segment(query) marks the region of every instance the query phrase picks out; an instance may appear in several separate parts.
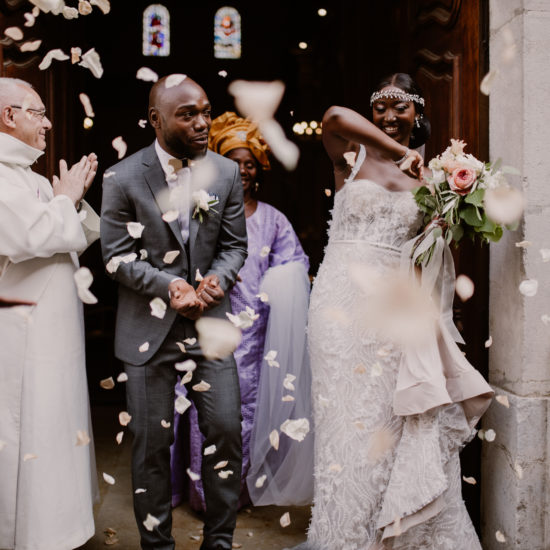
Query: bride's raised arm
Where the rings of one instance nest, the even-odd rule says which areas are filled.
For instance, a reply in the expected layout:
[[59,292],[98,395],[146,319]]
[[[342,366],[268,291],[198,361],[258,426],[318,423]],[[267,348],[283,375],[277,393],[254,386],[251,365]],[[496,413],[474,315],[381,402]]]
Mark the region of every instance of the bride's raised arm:
[[351,109],[339,106],[332,106],[325,113],[322,120],[323,136],[323,145],[336,168],[346,163],[343,154],[350,150],[350,142],[362,144],[378,150],[383,158],[398,164],[404,164],[407,157],[412,157],[412,162],[408,163],[410,167],[403,171],[413,177],[420,178],[423,159],[419,153],[401,144],[387,135],[366,118]]

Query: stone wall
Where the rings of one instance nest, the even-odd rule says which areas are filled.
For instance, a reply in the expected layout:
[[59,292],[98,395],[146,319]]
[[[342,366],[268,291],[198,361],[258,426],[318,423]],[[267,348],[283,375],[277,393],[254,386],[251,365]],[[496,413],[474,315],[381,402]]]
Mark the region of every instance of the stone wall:
[[[483,421],[483,428],[496,430],[496,440],[483,443],[482,468],[482,517],[483,545],[485,549],[550,550],[550,422],[550,262],[544,262],[539,249],[550,249],[550,0],[490,0],[490,36],[491,70],[498,71],[490,90],[490,160],[499,158],[520,170],[521,174],[513,183],[523,187],[527,201],[523,222],[517,231],[506,233],[501,242],[490,246],[490,331],[493,341],[489,357],[490,382],[498,394],[508,396],[509,408],[494,401]],[[517,288],[524,279],[537,279],[539,292],[533,297],[523,296]],[[505,542],[499,542],[495,535],[498,530],[505,536]],[[515,245],[524,239],[532,244],[524,248]],[[543,315],[549,316],[545,324]]]

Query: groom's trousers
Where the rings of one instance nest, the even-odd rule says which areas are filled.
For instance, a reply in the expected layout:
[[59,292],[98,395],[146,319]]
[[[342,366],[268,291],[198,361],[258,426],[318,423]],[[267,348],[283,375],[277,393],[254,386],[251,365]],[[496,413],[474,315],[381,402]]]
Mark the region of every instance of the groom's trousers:
[[[128,411],[132,418],[128,426],[134,437],[132,452],[132,473],[134,510],[141,537],[142,550],[173,550],[176,545],[172,536],[170,446],[174,440],[173,426],[175,391],[178,371],[174,368],[176,363],[191,358],[198,364],[191,382],[186,385],[189,398],[193,400],[197,409],[200,429],[205,438],[203,449],[215,444],[216,452],[203,456],[201,476],[204,488],[206,508],[202,550],[216,548],[231,549],[233,532],[235,527],[239,494],[242,456],[240,396],[237,368],[232,355],[222,360],[206,360],[202,354],[197,341],[194,345],[184,344],[186,352],[182,353],[176,342],[183,343],[184,339],[197,337],[193,323],[183,318],[178,318],[158,352],[144,366],[124,365],[128,378],[126,388]],[[219,461],[229,461],[222,471],[231,473],[224,479],[214,467]],[[191,387],[203,380],[212,386],[206,391],[195,391]],[[147,519],[149,514],[160,522],[151,529]],[[169,428],[162,427],[161,420],[171,423]]]

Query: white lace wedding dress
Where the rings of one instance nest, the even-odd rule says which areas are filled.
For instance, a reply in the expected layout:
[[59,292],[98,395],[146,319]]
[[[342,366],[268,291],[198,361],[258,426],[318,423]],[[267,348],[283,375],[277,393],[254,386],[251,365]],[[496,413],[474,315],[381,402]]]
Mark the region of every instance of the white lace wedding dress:
[[458,451],[473,433],[460,403],[438,407],[419,415],[395,416],[392,403],[401,354],[397,346],[380,340],[355,317],[369,302],[362,302],[350,271],[354,265],[360,264],[383,273],[399,266],[400,247],[417,233],[422,221],[411,192],[392,192],[372,181],[354,179],[366,154],[362,146],[354,170],[342,189],[336,193],[325,256],[314,283],[310,304],[308,333],[311,358],[315,436],[315,496],[307,542],[296,548],[303,550],[363,550],[394,549],[475,550],[481,547],[461,497],[461,479]]

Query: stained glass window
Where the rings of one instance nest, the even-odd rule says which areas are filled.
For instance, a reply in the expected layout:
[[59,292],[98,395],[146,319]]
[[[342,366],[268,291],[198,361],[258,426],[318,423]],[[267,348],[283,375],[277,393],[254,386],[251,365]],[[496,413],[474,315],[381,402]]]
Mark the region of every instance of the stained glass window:
[[167,8],[160,4],[152,4],[145,9],[143,13],[143,27],[142,50],[144,56],[169,56],[170,52],[170,14]]
[[216,58],[237,59],[241,58],[241,18],[239,13],[235,8],[226,6],[221,8],[216,12],[214,22],[214,55]]

